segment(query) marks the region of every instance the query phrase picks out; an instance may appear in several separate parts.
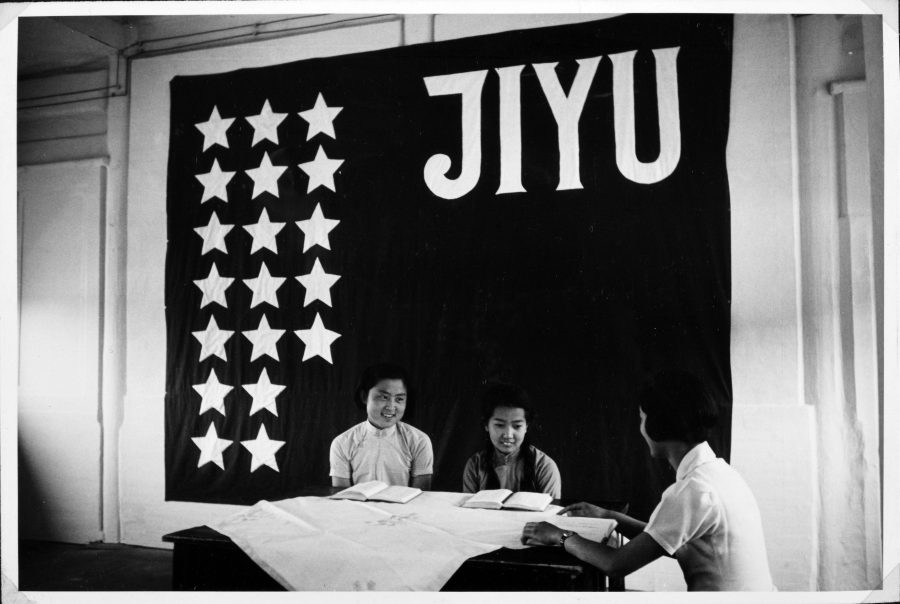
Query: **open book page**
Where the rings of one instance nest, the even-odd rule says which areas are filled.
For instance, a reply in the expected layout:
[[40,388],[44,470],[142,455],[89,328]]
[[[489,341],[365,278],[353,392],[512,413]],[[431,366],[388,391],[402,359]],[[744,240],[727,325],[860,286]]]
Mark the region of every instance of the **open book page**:
[[369,500],[390,502],[397,503],[406,503],[422,493],[421,489],[417,488],[398,485],[392,485],[368,497]]
[[501,509],[503,506],[503,501],[507,499],[513,492],[507,489],[495,489],[493,490],[482,490],[475,494],[464,503],[462,507],[492,509]]
[[552,524],[563,530],[570,530],[575,532],[587,539],[598,542],[602,542],[609,537],[613,530],[617,526],[617,521],[610,519],[606,519],[579,517],[558,516],[548,520]]
[[512,494],[503,504],[503,508],[510,509],[517,509],[531,511],[544,511],[552,501],[552,496],[545,493],[539,493],[533,492],[522,491]]
[[365,500],[388,487],[386,483],[379,481],[368,481],[370,482],[359,483],[330,496],[334,499],[348,499],[360,501],[365,501]]

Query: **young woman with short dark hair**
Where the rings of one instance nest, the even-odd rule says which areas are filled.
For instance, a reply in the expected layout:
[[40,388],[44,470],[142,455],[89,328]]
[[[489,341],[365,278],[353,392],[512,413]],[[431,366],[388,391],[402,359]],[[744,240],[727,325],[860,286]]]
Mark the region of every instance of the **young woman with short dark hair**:
[[412,486],[424,489],[430,489],[433,470],[433,452],[431,440],[423,431],[401,421],[414,400],[409,376],[402,367],[387,362],[368,367],[363,371],[355,391],[354,403],[366,411],[367,419],[334,438],[330,450],[330,473],[333,487],[347,487],[361,482],[379,480],[390,485]]
[[545,522],[525,524],[522,543],[563,546],[570,553],[613,576],[627,575],[664,555],[674,556],[681,567],[689,591],[770,591],[774,590],[768,563],[760,515],[754,496],[745,482],[729,464],[717,457],[706,441],[708,431],[718,420],[717,407],[699,380],[691,374],[671,371],[658,374],[644,386],[640,399],[641,432],[653,457],[666,459],[676,472],[676,482],[666,489],[648,523],[583,502],[563,508],[560,514],[612,518],[618,521],[618,530],[631,540],[619,549],[589,540]]

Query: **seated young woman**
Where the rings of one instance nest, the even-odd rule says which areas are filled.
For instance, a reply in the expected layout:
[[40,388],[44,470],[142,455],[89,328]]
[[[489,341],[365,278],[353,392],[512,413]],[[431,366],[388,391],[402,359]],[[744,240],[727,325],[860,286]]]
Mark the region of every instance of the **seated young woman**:
[[332,439],[330,451],[330,474],[333,487],[346,487],[366,481],[379,480],[390,485],[412,486],[428,490],[431,486],[433,467],[433,452],[431,440],[423,431],[401,421],[413,402],[409,377],[405,369],[393,364],[383,363],[368,367],[362,374],[355,392],[354,402],[366,411],[367,419]]
[[522,537],[523,543],[561,546],[570,553],[613,576],[631,573],[663,555],[674,556],[681,567],[689,591],[770,591],[774,590],[768,563],[760,515],[754,496],[745,482],[723,459],[717,457],[706,441],[708,431],[718,420],[718,409],[698,379],[684,372],[663,372],[644,386],[640,399],[640,429],[652,457],[666,459],[676,472],[676,481],[663,492],[661,500],[646,523],[626,515],[585,503],[574,504],[563,509],[560,514],[616,519],[620,532],[631,540],[622,548],[614,548],[589,540],[545,522],[525,524]]
[[561,479],[556,463],[547,455],[529,443],[526,437],[529,423],[533,420],[533,408],[526,392],[521,388],[511,384],[495,383],[488,386],[481,394],[482,421],[487,437],[484,449],[469,458],[463,472],[463,492],[473,493],[486,489],[506,488],[512,491],[526,491],[547,493],[558,499],[561,494]]

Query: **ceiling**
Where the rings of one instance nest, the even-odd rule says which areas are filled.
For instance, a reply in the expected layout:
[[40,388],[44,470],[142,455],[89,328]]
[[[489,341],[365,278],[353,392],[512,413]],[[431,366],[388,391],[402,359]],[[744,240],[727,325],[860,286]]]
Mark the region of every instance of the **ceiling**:
[[[21,81],[55,74],[106,69],[110,58],[121,52],[126,56],[169,52],[177,48],[209,47],[252,36],[283,35],[287,32],[336,26],[343,23],[389,17],[385,15],[315,14],[266,14],[262,15],[163,15],[22,17],[18,19],[19,37],[18,76]],[[836,15],[842,22],[845,49],[851,52],[861,46],[861,30],[858,17],[849,19]]]
[[212,46],[243,37],[273,35],[297,30],[322,28],[344,22],[377,18],[365,15],[283,14],[263,15],[198,15],[23,17],[18,18],[19,36],[18,79],[25,80],[63,73],[95,70],[108,67],[110,58],[121,52],[126,56],[166,52],[175,48]]
[[106,66],[109,58],[126,46],[131,29],[122,17],[101,17],[87,18],[91,23],[77,23],[86,19],[77,17],[75,23],[64,17],[23,17],[18,20],[19,33],[18,77],[22,79],[59,72],[88,70]]

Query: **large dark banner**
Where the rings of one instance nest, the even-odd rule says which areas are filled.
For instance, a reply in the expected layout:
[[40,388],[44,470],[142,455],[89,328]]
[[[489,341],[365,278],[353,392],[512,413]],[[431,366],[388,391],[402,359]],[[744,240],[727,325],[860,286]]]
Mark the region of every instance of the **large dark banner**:
[[643,15],[492,35],[173,80],[167,198],[168,232],[165,293],[167,326],[166,497],[171,500],[243,503],[294,496],[303,486],[327,484],[330,439],[365,417],[350,399],[360,369],[383,359],[401,363],[414,375],[414,402],[405,419],[430,434],[435,450],[435,489],[459,491],[464,460],[485,442],[474,395],[486,380],[498,378],[523,384],[539,407],[530,431],[534,443],[558,462],[565,499],[627,500],[638,515],[647,514],[674,473],[650,457],[640,433],[636,396],[644,375],[662,368],[684,367],[701,375],[721,404],[723,420],[712,446],[727,459],[730,445],[730,225],[725,153],[728,130],[732,23],[730,16]]

